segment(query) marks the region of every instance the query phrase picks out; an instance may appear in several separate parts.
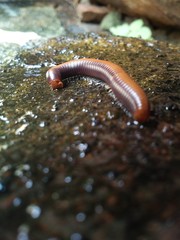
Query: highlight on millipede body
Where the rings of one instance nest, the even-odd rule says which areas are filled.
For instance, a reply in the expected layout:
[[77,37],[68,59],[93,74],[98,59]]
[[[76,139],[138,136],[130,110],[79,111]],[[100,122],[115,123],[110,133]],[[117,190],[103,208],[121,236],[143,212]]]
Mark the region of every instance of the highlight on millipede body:
[[46,74],[46,77],[51,87],[54,89],[62,88],[63,84],[62,80],[74,76],[80,76],[78,75],[93,77],[105,81],[110,87],[117,98],[120,102],[128,111],[136,121],[140,122],[144,122],[148,120],[150,112],[149,103],[146,95],[142,88],[123,70],[120,66],[108,61],[94,59],[88,58],[82,58],[84,59],[72,60],[64,63],[53,67],[48,70]]

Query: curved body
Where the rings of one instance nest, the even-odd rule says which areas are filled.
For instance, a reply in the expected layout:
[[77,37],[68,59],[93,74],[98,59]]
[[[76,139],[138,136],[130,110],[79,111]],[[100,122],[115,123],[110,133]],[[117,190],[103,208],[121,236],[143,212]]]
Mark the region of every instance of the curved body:
[[88,59],[84,58],[85,59],[74,60],[55,66],[49,69],[46,74],[47,79],[49,83],[53,89],[62,88],[63,86],[62,79],[70,77],[79,75],[83,75],[92,77],[97,78],[106,82],[110,87],[117,98],[125,107],[132,115],[135,120],[141,122],[148,120],[149,116],[149,103],[147,97],[145,93],[139,85],[135,83],[135,82],[121,67],[108,61],[92,59]]

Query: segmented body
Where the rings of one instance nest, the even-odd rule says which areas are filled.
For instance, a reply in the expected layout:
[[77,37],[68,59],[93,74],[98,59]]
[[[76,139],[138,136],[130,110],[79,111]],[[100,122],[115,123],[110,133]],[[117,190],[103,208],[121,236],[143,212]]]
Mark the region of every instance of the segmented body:
[[47,71],[46,77],[53,89],[59,88],[63,87],[62,79],[80,75],[93,77],[94,78],[100,79],[106,82],[110,87],[114,93],[117,98],[125,107],[132,115],[134,119],[140,122],[146,121],[149,117],[149,103],[147,97],[145,93],[142,89],[121,67],[111,62],[102,60],[92,59],[87,59],[83,59],[73,60],[53,67]]

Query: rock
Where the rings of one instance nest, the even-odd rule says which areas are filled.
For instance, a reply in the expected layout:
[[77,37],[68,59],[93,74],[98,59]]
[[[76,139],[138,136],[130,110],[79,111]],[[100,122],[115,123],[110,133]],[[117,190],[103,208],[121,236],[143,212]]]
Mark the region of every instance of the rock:
[[[8,31],[13,31],[11,32],[7,32],[1,33],[1,39],[0,41],[4,39],[5,35],[12,34],[16,31],[20,32],[35,32],[38,36],[45,37],[53,37],[58,36],[64,34],[64,29],[61,24],[61,23],[57,17],[57,13],[52,4],[45,5],[41,6],[37,5],[28,6],[18,5],[16,6],[12,5],[0,4],[0,29]],[[20,37],[19,32],[14,34],[18,36],[10,36],[8,42],[14,42],[16,37],[16,43],[18,38],[23,38],[23,33]],[[25,33],[24,36],[26,38],[24,42],[26,42],[27,37],[29,40],[30,34]],[[32,39],[35,38],[35,34],[32,35]],[[20,39],[21,44],[24,39]]]
[[77,9],[78,15],[79,15],[82,22],[100,22],[105,15],[109,12],[109,9],[106,7],[102,7],[94,5],[86,4],[81,3],[83,4],[78,4]]
[[174,0],[140,0],[136,1],[132,0],[120,0],[122,1],[116,0],[91,0],[92,3],[100,3],[106,5],[110,5],[115,8],[117,9],[121,12],[131,16],[142,17],[149,19],[152,23],[168,26],[173,27],[180,28],[180,1]]
[[12,31],[8,31],[0,29],[0,33],[1,37],[0,39],[0,43],[15,43],[19,45],[23,45],[30,41],[31,40],[36,40],[41,38],[41,36],[40,36],[34,32],[28,32]]
[[[51,39],[31,49],[21,48],[16,56],[1,66],[0,75],[0,113],[0,227],[1,239],[35,239],[39,240],[50,239],[87,239],[91,240],[102,239],[106,240],[133,239],[153,239],[160,240],[165,238],[177,240],[180,233],[178,217],[179,205],[179,133],[180,129],[179,120],[180,116],[179,105],[179,54],[180,48],[178,46],[156,41],[145,41],[137,39],[88,34],[75,37],[62,37]],[[110,90],[104,84],[97,80],[85,77],[67,79],[65,88],[52,92],[45,78],[45,74],[50,66],[81,57],[90,57],[108,60],[120,65],[137,81],[146,92],[151,104],[151,112],[150,121],[144,124],[139,124],[126,115],[115,99],[112,98]]]

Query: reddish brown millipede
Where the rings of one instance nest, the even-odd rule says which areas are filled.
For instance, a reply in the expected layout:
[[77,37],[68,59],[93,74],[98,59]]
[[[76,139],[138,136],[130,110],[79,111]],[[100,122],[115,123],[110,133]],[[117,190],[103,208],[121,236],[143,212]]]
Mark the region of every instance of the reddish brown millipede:
[[102,60],[83,58],[85,59],[81,59],[69,61],[51,68],[47,71],[46,76],[49,83],[53,89],[62,88],[63,84],[62,80],[69,77],[81,75],[93,77],[105,81],[111,88],[113,92],[117,98],[125,107],[132,115],[135,120],[141,122],[148,120],[150,111],[149,108],[149,103],[147,97],[145,93],[139,85],[135,83],[135,82],[121,67],[111,62]]

